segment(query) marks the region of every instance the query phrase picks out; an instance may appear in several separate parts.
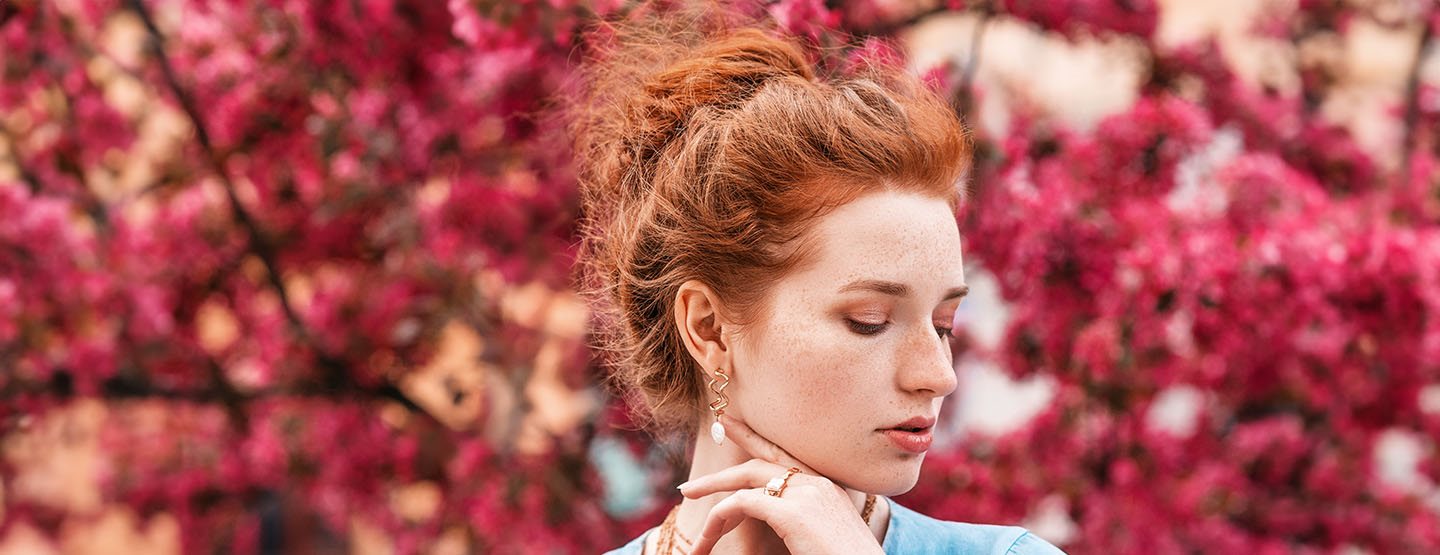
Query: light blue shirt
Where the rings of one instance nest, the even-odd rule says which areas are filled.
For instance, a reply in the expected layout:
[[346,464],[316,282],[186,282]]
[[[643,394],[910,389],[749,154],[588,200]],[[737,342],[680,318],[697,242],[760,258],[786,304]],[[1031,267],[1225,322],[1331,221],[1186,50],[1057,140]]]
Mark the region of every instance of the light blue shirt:
[[[971,555],[1065,555],[1058,548],[1020,527],[976,524],[937,520],[904,507],[884,497],[891,509],[889,525],[882,544],[883,552],[893,555],[938,554]],[[605,555],[641,555],[647,536],[659,528],[655,527],[621,547],[611,551]]]

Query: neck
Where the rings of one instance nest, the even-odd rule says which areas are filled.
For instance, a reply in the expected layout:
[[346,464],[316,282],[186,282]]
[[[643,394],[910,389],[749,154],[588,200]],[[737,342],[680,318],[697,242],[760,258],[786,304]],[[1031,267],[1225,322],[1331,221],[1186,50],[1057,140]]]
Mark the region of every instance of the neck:
[[[765,522],[755,519],[748,519],[718,540],[712,552],[718,554],[788,554],[783,541]],[[688,479],[695,479],[748,461],[751,457],[730,441],[716,446],[709,436],[710,421],[706,420],[696,434],[693,449],[694,454]],[[676,529],[692,541],[697,538],[711,509],[732,492],[720,492],[697,499],[683,498],[676,519]],[[878,498],[869,521],[870,527],[879,542],[883,538],[889,513],[887,502]],[[867,493],[843,486],[858,512],[863,506]]]

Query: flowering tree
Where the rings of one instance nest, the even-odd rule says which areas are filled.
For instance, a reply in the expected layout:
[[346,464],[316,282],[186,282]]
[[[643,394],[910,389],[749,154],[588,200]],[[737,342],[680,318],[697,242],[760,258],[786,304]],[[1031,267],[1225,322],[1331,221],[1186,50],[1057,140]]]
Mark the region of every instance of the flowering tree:
[[[626,428],[623,407],[586,404],[594,375],[568,289],[577,203],[563,128],[547,109],[565,94],[589,22],[634,10],[630,2],[336,1],[3,0],[0,8],[0,422],[11,446],[65,411],[98,403],[107,415],[98,427],[103,500],[178,519],[185,551],[250,551],[280,543],[322,551],[363,523],[406,553],[449,542],[480,552],[593,551],[614,546],[658,521],[659,505],[617,516],[602,503],[609,490],[591,446],[617,437],[639,454],[646,438]],[[1165,48],[1155,40],[1158,10],[1152,1],[823,2],[788,0],[760,6],[792,32],[847,56],[895,55],[870,35],[890,36],[939,11],[964,11],[983,21],[1024,21],[1064,37],[1123,36],[1146,46],[1146,77],[1134,106],[1083,131],[1038,110],[1018,109],[1004,134],[982,134],[962,227],[971,258],[996,278],[1014,316],[1000,346],[969,351],[1017,376],[1047,375],[1056,385],[1053,401],[1027,427],[1003,437],[970,437],[953,453],[934,453],[907,504],[940,518],[1019,522],[1046,499],[1058,499],[1078,531],[1064,546],[1075,553],[1332,550],[1352,545],[1384,553],[1440,549],[1440,511],[1424,495],[1440,479],[1434,385],[1440,380],[1440,93],[1415,71],[1390,117],[1399,131],[1394,159],[1377,156],[1319,113],[1337,78],[1335,65],[1301,60],[1296,91],[1265,90],[1237,77],[1211,43]],[[1403,14],[1337,1],[1303,1],[1297,11],[1266,18],[1256,31],[1303,46],[1362,20],[1416,29],[1422,54],[1440,26],[1440,9]],[[0,458],[5,530],[67,531],[81,510],[34,493],[23,457]],[[1375,446],[1395,434],[1418,439],[1420,490],[1376,482]],[[973,58],[926,74],[966,114],[982,109],[991,92],[975,86]],[[1202,400],[1188,426],[1160,429],[1146,416],[1177,393]],[[1226,137],[1239,140],[1240,152],[1187,179],[1188,162]]]
[[[1401,154],[1387,164],[1360,147],[1347,130],[1320,117],[1336,67],[1303,64],[1297,91],[1251,89],[1224,65],[1213,43],[1167,49],[1151,44],[1147,76],[1135,105],[1083,134],[1023,115],[1009,136],[989,139],[965,226],[971,252],[996,277],[1015,314],[996,356],[1013,375],[1048,374],[1059,384],[1053,401],[1023,432],[994,441],[974,441],[933,468],[915,494],[937,514],[970,519],[1023,518],[1041,495],[1058,493],[1079,530],[1068,547],[1078,552],[1166,553],[1200,551],[1289,552],[1359,547],[1380,552],[1427,552],[1440,547],[1440,511],[1431,488],[1440,476],[1433,439],[1440,434],[1440,412],[1433,399],[1440,374],[1440,195],[1435,88],[1419,84],[1417,58],[1403,103],[1393,107]],[[1046,3],[1048,12],[1014,1],[1011,13],[1063,33],[1125,33],[1151,41],[1155,16],[1118,7],[1079,11],[1081,3]],[[1304,48],[1309,38],[1380,14],[1312,1],[1301,12],[1262,21],[1262,30]],[[1376,446],[1388,433],[1421,439],[1415,490],[1377,481]],[[1180,191],[1178,166],[1223,133],[1238,139],[1241,150]],[[1147,417],[1164,398],[1183,391],[1200,399],[1198,410],[1180,430],[1157,427]],[[1440,23],[1440,12],[1433,8],[1415,18],[1421,58]]]
[[[446,325],[478,330],[490,345],[475,356],[501,376],[523,382],[542,343],[540,331],[503,320],[489,288],[511,283],[565,283],[575,202],[560,137],[529,116],[559,84],[577,24],[596,15],[588,6],[526,7],[423,2],[7,2],[0,5],[4,79],[0,102],[14,182],[0,189],[0,361],[7,431],[20,430],[48,411],[79,399],[105,399],[116,415],[104,428],[106,497],[131,504],[143,515],[164,511],[178,517],[188,551],[253,550],[263,525],[290,529],[275,515],[313,509],[329,528],[344,533],[355,513],[392,532],[406,551],[463,522],[481,549],[526,539],[556,545],[598,545],[611,539],[598,524],[556,535],[544,506],[563,501],[571,518],[601,522],[575,452],[553,451],[538,461],[494,454],[499,447],[463,423],[440,422],[406,389],[406,374],[431,356]],[[5,518],[57,531],[67,515],[19,493],[6,498]],[[444,498],[413,519],[397,513],[388,501],[402,485],[439,484]],[[584,376],[583,351],[559,351],[566,373]],[[469,392],[458,385],[448,395],[457,406]]]

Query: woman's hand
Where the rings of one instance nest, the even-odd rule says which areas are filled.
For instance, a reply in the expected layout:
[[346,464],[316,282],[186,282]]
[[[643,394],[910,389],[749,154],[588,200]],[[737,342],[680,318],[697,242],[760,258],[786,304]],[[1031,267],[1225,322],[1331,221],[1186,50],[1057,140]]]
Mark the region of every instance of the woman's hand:
[[[749,517],[766,522],[784,542],[791,553],[882,553],[881,548],[867,524],[861,519],[851,499],[844,489],[816,473],[774,444],[760,436],[744,424],[725,414],[722,421],[730,439],[754,458],[746,462],[690,481],[680,486],[684,497],[695,498],[726,491],[734,492],[714,506],[708,515],[700,536],[695,540],[691,555],[707,555],[720,538]],[[766,495],[764,487],[772,478],[783,477],[790,467],[797,467],[802,471],[792,476],[780,497]]]

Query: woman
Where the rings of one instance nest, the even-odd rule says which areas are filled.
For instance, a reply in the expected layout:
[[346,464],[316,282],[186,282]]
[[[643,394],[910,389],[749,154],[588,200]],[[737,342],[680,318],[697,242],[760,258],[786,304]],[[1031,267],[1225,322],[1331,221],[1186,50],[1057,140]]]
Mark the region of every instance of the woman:
[[[966,291],[955,214],[970,151],[965,131],[948,105],[898,68],[870,67],[842,80],[818,79],[802,48],[757,28],[735,30],[713,18],[671,15],[640,24],[602,28],[615,39],[587,65],[588,87],[572,114],[586,215],[580,261],[602,322],[599,330],[614,365],[613,381],[633,398],[657,433],[695,438],[689,481],[679,487],[683,499],[661,524],[611,553],[985,553],[1054,554],[1060,551],[1020,528],[938,521],[889,501],[915,485],[942,401],[957,387],[949,341],[953,315]],[[658,20],[687,22],[664,30]]]

